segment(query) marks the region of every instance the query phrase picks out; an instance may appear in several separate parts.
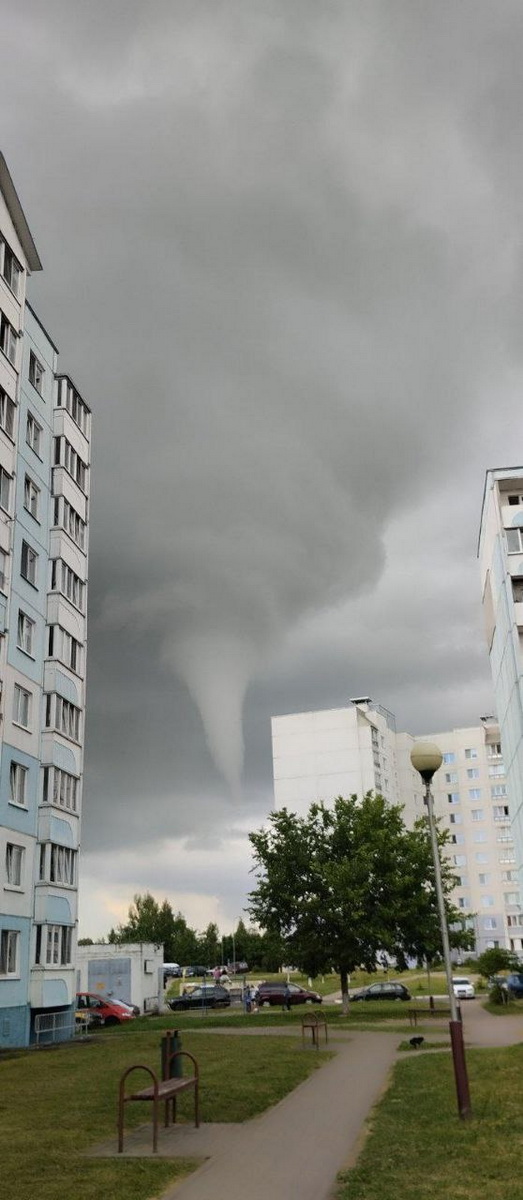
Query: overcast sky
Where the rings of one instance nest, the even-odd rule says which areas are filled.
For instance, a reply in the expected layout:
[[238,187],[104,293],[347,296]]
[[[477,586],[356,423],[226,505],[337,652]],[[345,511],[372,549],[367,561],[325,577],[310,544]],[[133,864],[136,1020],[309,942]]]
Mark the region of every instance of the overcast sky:
[[259,827],[272,803],[270,714],[342,705],[353,695],[368,694],[395,712],[399,729],[420,733],[475,723],[493,704],[481,614],[476,546],[485,468],[522,461],[522,381],[523,5],[489,0],[154,0],[3,0],[0,92],[4,150],[45,268],[30,284],[30,297],[94,415],[91,528],[88,719],[84,802],[81,934],[97,936],[123,917],[136,890],[168,897],[198,928],[215,919],[226,930],[241,914],[250,880],[246,830]]

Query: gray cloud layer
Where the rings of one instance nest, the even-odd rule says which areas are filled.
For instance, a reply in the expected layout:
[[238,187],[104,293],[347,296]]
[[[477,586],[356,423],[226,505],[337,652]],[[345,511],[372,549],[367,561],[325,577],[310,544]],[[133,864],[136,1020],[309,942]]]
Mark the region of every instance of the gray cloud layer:
[[241,765],[240,713],[247,692],[245,806],[257,809],[262,782],[269,795],[267,718],[271,710],[335,704],[361,689],[402,706],[401,725],[420,713],[419,682],[428,687],[412,645],[416,630],[431,670],[425,714],[433,727],[475,719],[474,699],[489,692],[479,624],[473,554],[484,468],[517,457],[521,363],[521,60],[523,12],[517,3],[265,3],[104,3],[54,2],[5,5],[6,67],[1,87],[8,157],[47,269],[31,291],[95,413],[91,583],[90,745],[85,837],[93,845],[99,815],[107,842],[218,824],[227,810],[228,798],[213,767],[185,683],[200,710],[215,761],[237,790]]

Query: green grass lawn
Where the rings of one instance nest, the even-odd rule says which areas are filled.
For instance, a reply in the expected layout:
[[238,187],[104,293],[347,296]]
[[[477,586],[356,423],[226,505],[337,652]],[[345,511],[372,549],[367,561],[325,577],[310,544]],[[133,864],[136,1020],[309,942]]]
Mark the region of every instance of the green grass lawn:
[[356,1028],[390,1020],[408,1025],[408,1003],[389,1001],[374,1001],[350,1003],[348,1017],[343,1013],[341,1005],[323,1005],[316,1010],[314,1006],[304,1005],[295,1006],[288,1012],[279,1006],[264,1007],[256,1013],[247,1014],[242,1009],[200,1010],[166,1014],[158,1017],[142,1017],[125,1026],[113,1027],[106,1031],[101,1030],[99,1036],[130,1036],[139,1030],[156,1028],[160,1030],[169,1028],[190,1029],[221,1028],[250,1028],[289,1025],[293,1027],[300,1025],[302,1017],[310,1015],[311,1011],[321,1013],[332,1027],[347,1028]]
[[339,1200],[444,1200],[519,1200],[523,1195],[521,1168],[521,1141],[523,1133],[523,1116],[520,1091],[523,1066],[523,1045],[496,1050],[469,1050],[467,1056],[474,1119],[462,1123],[457,1116],[452,1063],[450,1054],[413,1054],[396,1065],[392,1085],[374,1113],[368,1137],[356,1168],[341,1176]]
[[[0,1161],[1,1195],[16,1200],[148,1200],[195,1166],[189,1160],[92,1160],[80,1156],[94,1144],[115,1134],[117,1089],[121,1072],[134,1062],[143,1062],[158,1070],[160,1037],[157,1027],[103,1035],[89,1042],[27,1053],[0,1061]],[[242,1122],[277,1102],[326,1059],[324,1054],[303,1053],[295,1037],[248,1039],[241,1037],[184,1034],[183,1047],[195,1054],[201,1069],[201,1120]],[[151,1106],[134,1104],[126,1111],[126,1129],[151,1119]],[[191,1118],[192,1093],[179,1099],[180,1114]]]

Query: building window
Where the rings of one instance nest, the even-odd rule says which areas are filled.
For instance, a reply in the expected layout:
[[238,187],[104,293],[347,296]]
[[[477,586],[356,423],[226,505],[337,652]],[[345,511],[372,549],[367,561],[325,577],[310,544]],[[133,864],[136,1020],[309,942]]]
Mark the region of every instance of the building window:
[[454,752],[444,752],[443,755],[443,760],[444,764],[451,764],[455,762],[455,757],[456,757]]
[[457,804],[460,802],[460,798],[459,793],[447,793],[447,799],[449,804]]
[[8,886],[17,887],[22,887],[24,850],[23,846],[8,842],[6,846],[6,878]]
[[479,873],[478,879],[480,886],[485,886],[489,884],[491,879],[490,873]]
[[63,466],[75,481],[82,491],[86,491],[87,470],[87,466],[70,443],[64,436],[54,438],[54,466]]
[[26,433],[26,442],[35,453],[41,458],[41,450],[42,428],[38,423],[31,412],[28,412],[27,416]]
[[71,848],[55,844],[51,844],[50,869],[50,881],[54,883],[60,883],[69,885],[73,885],[75,881],[75,870],[76,852]]
[[507,915],[507,925],[510,927],[519,927],[522,923],[522,917],[518,914]]
[[507,547],[508,553],[520,553],[523,547],[523,530],[517,527],[512,527],[512,528],[505,530],[507,541]]
[[500,743],[489,743],[487,746],[487,757],[494,758],[501,757],[502,751]]
[[457,772],[447,772],[445,775],[445,782],[449,784],[458,783],[458,776]]
[[0,239],[0,272],[3,278],[17,299],[20,297],[20,287],[23,274],[23,269],[11,248],[2,236]]
[[477,864],[482,865],[487,865],[489,861],[489,855],[483,852],[476,852],[475,856],[475,860]]
[[453,855],[453,862],[455,866],[466,866],[467,860],[466,855],[463,854]]
[[496,918],[484,918],[483,924],[484,930],[493,930],[497,928],[497,922]]
[[89,411],[70,381],[63,376],[58,380],[57,399],[57,403],[58,407],[65,407],[75,422],[86,437],[88,432],[88,419]]
[[465,845],[465,838],[463,833],[459,833],[457,834],[452,834],[450,838],[450,843],[457,845]]
[[509,817],[509,809],[508,805],[493,805],[492,811],[493,815],[494,821],[506,821]]
[[63,595],[77,608],[83,613],[84,608],[84,594],[85,584],[62,559],[54,559],[51,565],[51,590],[58,591]]
[[10,768],[10,802],[26,808],[26,787],[28,772],[28,768],[15,761],[11,761]]
[[16,365],[17,335],[15,330],[8,320],[4,313],[0,311],[0,348],[12,365]]
[[5,433],[12,439],[14,438],[14,429],[15,409],[16,407],[14,403],[2,387],[0,387],[0,426]]
[[24,508],[36,519],[38,519],[39,498],[40,490],[36,485],[29,475],[26,474],[24,482]]
[[473,801],[481,799],[481,788],[474,788],[469,790],[469,799]]
[[478,755],[477,748],[465,748],[465,759],[477,759]]
[[20,609],[18,613],[17,632],[17,647],[25,653],[32,656],[33,654],[33,642],[35,622],[31,619]]
[[510,870],[506,870],[501,872],[501,882],[517,882],[518,877],[517,872]]
[[39,394],[42,395],[43,389],[44,367],[36,356],[33,351],[30,352],[29,369],[29,381]]
[[3,929],[0,932],[0,976],[14,976],[18,975],[19,944],[20,935],[18,931]]
[[80,721],[80,710],[70,702],[55,693],[46,695],[46,727],[56,729],[56,731],[77,742],[79,741]]
[[449,816],[449,822],[452,824],[462,824],[462,814],[459,812],[456,813],[451,813]]
[[6,552],[0,549],[0,590],[6,593],[7,587],[7,570],[8,556]]
[[32,693],[20,685],[15,684],[14,689],[13,722],[27,729],[30,725]]
[[486,894],[481,896],[481,903],[483,907],[494,907],[494,896]]
[[0,465],[0,507],[9,514],[10,508],[10,500],[12,476],[10,476]]
[[474,809],[471,811],[472,821],[480,821],[484,820],[484,809]]
[[470,905],[469,897],[465,896],[460,896],[458,899],[458,904],[459,908],[464,909],[468,909]]
[[487,841],[487,833],[484,831],[475,831],[473,839],[475,843],[483,843]]
[[60,626],[49,626],[48,657],[54,657],[65,665],[76,674],[81,674],[82,658],[82,644]]
[[32,585],[36,587],[37,575],[37,566],[38,554],[26,541],[22,541],[21,556],[21,564],[20,571],[23,578]]
[[499,864],[512,864],[516,862],[513,848],[509,848],[500,852],[499,859]]
[[479,768],[467,768],[467,778],[471,780],[479,778],[480,774]]
[[56,497],[54,504],[54,525],[64,529],[82,551],[85,547],[85,536],[86,524],[76,511],[64,497]]
[[78,806],[79,778],[67,772],[56,767],[45,766],[43,770],[43,803],[51,803],[72,812],[77,812]]
[[491,797],[494,798],[503,797],[507,795],[507,787],[504,783],[503,785],[495,785],[491,786]]
[[49,925],[36,927],[36,947],[35,960],[37,964],[42,963],[42,957],[46,966],[66,966],[71,964],[72,956],[72,926]]
[[516,891],[512,892],[504,893],[504,903],[507,905],[519,905],[520,901],[520,893]]
[[511,833],[510,827],[507,827],[497,834],[496,841],[499,843],[511,843],[513,840],[512,831]]
[[488,773],[491,778],[503,776],[505,773],[504,769],[504,765],[494,765],[488,767]]

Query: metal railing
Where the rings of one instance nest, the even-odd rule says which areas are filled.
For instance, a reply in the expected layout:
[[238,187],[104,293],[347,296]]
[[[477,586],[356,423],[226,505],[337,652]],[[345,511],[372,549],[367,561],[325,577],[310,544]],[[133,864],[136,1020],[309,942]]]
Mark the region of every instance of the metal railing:
[[74,1010],[67,1009],[61,1011],[39,1014],[35,1017],[34,1026],[35,1042],[37,1046],[59,1042],[74,1038],[76,1036],[83,1036],[87,1033],[89,1025],[89,1019],[87,1015],[76,1018]]

